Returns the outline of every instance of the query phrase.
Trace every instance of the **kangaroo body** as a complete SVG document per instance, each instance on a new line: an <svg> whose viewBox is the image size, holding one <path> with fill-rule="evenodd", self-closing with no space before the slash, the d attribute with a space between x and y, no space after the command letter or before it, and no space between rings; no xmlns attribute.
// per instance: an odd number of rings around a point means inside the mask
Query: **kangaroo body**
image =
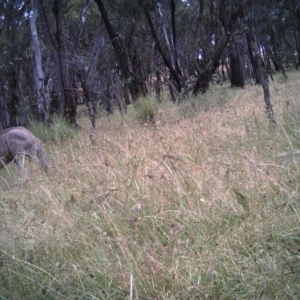
<svg viewBox="0 0 300 300"><path fill-rule="evenodd" d="M27 156L31 160L37 157L40 161L42 165L45 172L47 172L48 168L48 163L45 150L43 146L40 142L30 131L23 127L12 127L0 131L0 169L12 161L14 161L20 170L23 171L24 167L24 161Z"/></svg>

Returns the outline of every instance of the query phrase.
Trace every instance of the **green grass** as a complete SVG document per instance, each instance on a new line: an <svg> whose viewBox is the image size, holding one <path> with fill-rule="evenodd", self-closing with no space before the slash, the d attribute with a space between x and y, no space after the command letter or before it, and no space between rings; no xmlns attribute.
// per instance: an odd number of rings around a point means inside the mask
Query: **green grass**
<svg viewBox="0 0 300 300"><path fill-rule="evenodd" d="M32 133L42 141L45 142L49 142L54 144L58 144L63 142L72 140L76 135L76 130L69 125L61 116L54 116L52 119L51 124L48 125L40 122L31 121L29 128Z"/></svg>
<svg viewBox="0 0 300 300"><path fill-rule="evenodd" d="M287 82L282 82L279 75L271 85L271 93L278 124L277 130L271 130L265 113L262 87L248 86L243 90L211 91L206 99L196 98L176 106L169 102L157 104L152 127L141 123L134 108L125 116L116 115L98 120L96 128L97 146L91 145L88 135L90 124L87 116L80 117L77 122L84 129L64 138L50 138L62 135L54 127L38 129L39 123L32 126L47 139L46 147L50 160L49 176L44 174L36 162L31 164L31 181L18 183L16 167L12 164L0 172L0 299L300 299L299 176L299 136L300 120L297 113L300 109L297 99L300 78L298 73L291 73ZM191 103L196 107L190 111Z"/></svg>
<svg viewBox="0 0 300 300"><path fill-rule="evenodd" d="M157 102L155 99L151 99L150 97L146 98L143 98L134 104L135 111L137 120L146 123L150 123L150 124L155 122L155 116L156 114L158 109Z"/></svg>

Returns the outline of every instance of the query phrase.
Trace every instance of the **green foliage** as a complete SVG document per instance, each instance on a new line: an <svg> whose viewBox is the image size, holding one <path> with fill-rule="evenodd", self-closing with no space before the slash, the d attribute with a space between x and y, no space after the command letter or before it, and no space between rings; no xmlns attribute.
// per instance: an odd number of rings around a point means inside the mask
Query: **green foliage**
<svg viewBox="0 0 300 300"><path fill-rule="evenodd" d="M32 133L42 141L45 142L51 142L55 144L59 144L59 143L72 140L75 136L76 134L76 130L69 125L66 121L66 120L61 117L57 116L56 116L52 119L52 123L49 125L41 122L37 122L35 121L31 122L29 126Z"/></svg>
<svg viewBox="0 0 300 300"><path fill-rule="evenodd" d="M10 47L11 45L10 41L9 41L5 39L0 37L0 47L5 47L3 46Z"/></svg>
<svg viewBox="0 0 300 300"><path fill-rule="evenodd" d="M147 98L143 98L138 101L138 102L134 104L136 115L136 117L139 121L147 123L154 123L155 119L155 116L158 110L158 106L156 101L155 99Z"/></svg>

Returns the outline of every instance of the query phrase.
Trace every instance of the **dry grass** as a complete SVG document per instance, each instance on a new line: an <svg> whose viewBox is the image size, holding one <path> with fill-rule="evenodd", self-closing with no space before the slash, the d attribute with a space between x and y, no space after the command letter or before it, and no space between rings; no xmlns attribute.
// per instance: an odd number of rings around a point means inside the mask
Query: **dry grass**
<svg viewBox="0 0 300 300"><path fill-rule="evenodd" d="M71 141L46 144L51 166L49 176L44 175L36 163L31 166L31 182L18 183L15 178L18 170L12 165L0 172L0 299L299 299L300 295L299 180L299 160L296 154L299 148L300 130L298 95L299 75L291 72L288 83L280 83L279 79L272 83L272 98L278 123L277 131L270 130L263 109L263 98L261 87L249 86L244 90L219 89L177 107L168 102L160 105L155 126L136 122L132 110L123 118L117 115L98 120L96 135L98 146L91 146L88 135L90 125L86 116L77 120L83 128Z"/></svg>

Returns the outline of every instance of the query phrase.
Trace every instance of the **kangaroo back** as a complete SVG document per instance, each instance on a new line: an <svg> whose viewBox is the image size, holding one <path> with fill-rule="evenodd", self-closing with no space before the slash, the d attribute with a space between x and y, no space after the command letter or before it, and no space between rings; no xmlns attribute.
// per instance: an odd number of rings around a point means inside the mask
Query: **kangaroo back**
<svg viewBox="0 0 300 300"><path fill-rule="evenodd" d="M24 160L26 156L30 159L33 159L37 157L40 161L46 173L48 169L48 163L45 149L43 145L30 131L25 128L21 127L13 127L0 131L0 169L10 162L14 161L22 172L24 171Z"/></svg>

